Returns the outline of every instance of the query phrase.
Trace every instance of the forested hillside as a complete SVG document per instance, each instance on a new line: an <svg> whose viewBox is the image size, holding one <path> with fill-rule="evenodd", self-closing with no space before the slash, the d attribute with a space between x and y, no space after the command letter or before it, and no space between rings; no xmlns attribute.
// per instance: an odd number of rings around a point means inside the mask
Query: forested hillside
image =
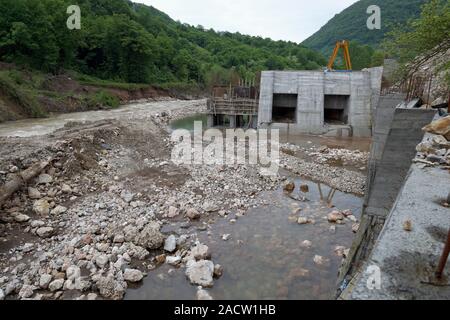
<svg viewBox="0 0 450 320"><path fill-rule="evenodd" d="M369 45L376 48L381 44L386 34L394 29L397 24L405 24L408 20L419 17L422 5L429 0L360 0L340 13L335 15L332 19L317 32L302 43L309 47L320 51L324 54L330 53L336 41L345 39L359 42L360 44ZM378 5L381 10L381 18L382 24L380 30L369 30L366 24L368 17L367 8L372 5Z"/></svg>
<svg viewBox="0 0 450 320"><path fill-rule="evenodd" d="M203 85L229 78L231 73L237 73L244 78L252 78L259 70L286 69L317 69L327 63L322 55L301 45L293 43L247 36L238 33L218 32L176 22L163 13L151 7L122 0L80 0L76 2L81 8L81 30L68 30L66 26L67 14L66 9L74 1L66 0L1 0L0 5L0 60L39 69L44 72L58 73L64 70L70 70L104 79L124 82L157 84L172 83L193 83Z"/></svg>

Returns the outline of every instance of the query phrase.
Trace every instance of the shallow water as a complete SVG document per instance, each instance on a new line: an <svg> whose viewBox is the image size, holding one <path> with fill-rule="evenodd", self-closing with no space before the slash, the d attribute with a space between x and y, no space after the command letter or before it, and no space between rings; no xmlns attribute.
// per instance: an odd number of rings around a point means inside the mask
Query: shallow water
<svg viewBox="0 0 450 320"><path fill-rule="evenodd" d="M332 299L336 289L337 273L342 259L333 252L336 246L350 247L353 237L351 227L352 223L347 221L345 225L336 225L336 233L331 232L326 216L332 210L320 198L317 184L303 179L296 179L296 185L308 184L310 191L306 195L310 201L300 202L287 197L281 190L265 193L260 196L270 204L249 210L245 216L239 217L235 224L230 223L229 218L221 218L211 226L209 237L206 231L198 233L199 240L210 246L213 262L224 267L224 275L215 281L213 288L208 289L214 299ZM196 286L191 285L184 275L185 268L176 269L171 275L167 272L174 267L164 265L149 273L142 286L127 290L126 299L195 299ZM336 192L332 202L339 210L351 209L358 218L362 204L362 198L340 192ZM316 223L308 225L298 225L295 220L290 220L289 216L294 217L303 216L314 219ZM330 260L321 266L315 264L313 260L317 254ZM312 248L303 248L299 245L305 240L311 240ZM326 196L330 189L322 184L322 192ZM222 240L222 234L230 234L231 238L227 241ZM302 208L299 213L294 213L298 208ZM294 193L299 194L297 189Z"/></svg>
<svg viewBox="0 0 450 320"><path fill-rule="evenodd" d="M330 148L343 148L351 150L369 151L371 140L370 138L358 138L354 137L350 138L346 137L332 137L301 134L290 134L280 133L280 143L289 143L304 147L319 146L325 145ZM202 125L205 130L207 127L207 114L197 114L177 120L170 123L170 129L174 130L177 129L185 129L193 131L194 127L194 121L202 121ZM220 129L224 129L224 127L216 127Z"/></svg>

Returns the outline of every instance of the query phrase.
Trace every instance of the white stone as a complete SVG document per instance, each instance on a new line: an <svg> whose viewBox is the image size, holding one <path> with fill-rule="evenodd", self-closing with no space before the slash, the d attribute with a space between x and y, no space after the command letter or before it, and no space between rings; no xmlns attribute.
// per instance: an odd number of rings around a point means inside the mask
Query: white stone
<svg viewBox="0 0 450 320"><path fill-rule="evenodd" d="M54 215L59 215L66 212L67 210L67 208L63 206L59 205L57 206L53 209L51 210L51 214Z"/></svg>
<svg viewBox="0 0 450 320"><path fill-rule="evenodd" d="M205 259L209 257L209 247L203 244L199 243L197 243L191 250L191 255L197 260Z"/></svg>
<svg viewBox="0 0 450 320"><path fill-rule="evenodd" d="M141 281L143 279L143 275L141 271L134 269L126 269L123 275L125 281L131 282L133 283Z"/></svg>
<svg viewBox="0 0 450 320"><path fill-rule="evenodd" d="M196 294L197 300L213 300L213 299L209 293L200 286L199 286Z"/></svg>
<svg viewBox="0 0 450 320"><path fill-rule="evenodd" d="M30 218L28 215L23 214L19 214L14 217L14 219L15 221L21 223L26 222L31 219Z"/></svg>
<svg viewBox="0 0 450 320"><path fill-rule="evenodd" d="M170 206L168 211L168 215L166 215L170 218L173 218L179 215L180 212L179 209L173 206Z"/></svg>
<svg viewBox="0 0 450 320"><path fill-rule="evenodd" d="M39 283L39 287L43 289L47 289L52 279L52 276L49 274L44 274L40 276Z"/></svg>
<svg viewBox="0 0 450 320"><path fill-rule="evenodd" d="M166 238L164 246L164 250L170 252L172 252L176 250L177 240L175 236L174 235L170 235L170 236Z"/></svg>
<svg viewBox="0 0 450 320"><path fill-rule="evenodd" d="M304 240L300 245L301 247L306 248L310 248L312 246L312 242L308 240Z"/></svg>
<svg viewBox="0 0 450 320"><path fill-rule="evenodd" d="M101 268L105 267L105 266L108 262L109 261L108 257L104 254L99 254L95 259L95 263Z"/></svg>
<svg viewBox="0 0 450 320"><path fill-rule="evenodd" d="M51 183L53 180L52 176L51 176L47 174L42 174L38 176L37 183L40 184L44 184Z"/></svg>
<svg viewBox="0 0 450 320"><path fill-rule="evenodd" d="M76 266L77 265L73 265L66 269L66 275L67 279L74 281L79 278L80 278L81 274L81 270L80 267Z"/></svg>
<svg viewBox="0 0 450 320"><path fill-rule="evenodd" d="M39 237L44 238L46 238L51 237L54 231L55 230L51 227L41 227L37 229L36 233Z"/></svg>
<svg viewBox="0 0 450 320"><path fill-rule="evenodd" d="M33 295L34 291L34 287L30 285L24 284L20 290L19 293L19 297L23 299L29 298Z"/></svg>
<svg viewBox="0 0 450 320"><path fill-rule="evenodd" d="M199 285L203 287L212 287L213 283L214 265L212 261L207 260L203 260L197 261L190 260L187 264L186 275L192 284Z"/></svg>
<svg viewBox="0 0 450 320"><path fill-rule="evenodd" d="M58 291L58 290L62 289L65 281L64 279L57 279L53 281L48 285L49 290L52 292Z"/></svg>
<svg viewBox="0 0 450 320"><path fill-rule="evenodd" d="M167 256L165 260L166 263L170 265L174 265L174 266L180 263L181 261L181 257L179 256Z"/></svg>

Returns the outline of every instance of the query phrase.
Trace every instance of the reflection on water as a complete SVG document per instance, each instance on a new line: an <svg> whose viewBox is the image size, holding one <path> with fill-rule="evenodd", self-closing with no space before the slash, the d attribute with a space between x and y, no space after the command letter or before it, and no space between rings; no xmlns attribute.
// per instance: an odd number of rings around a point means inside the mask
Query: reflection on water
<svg viewBox="0 0 450 320"><path fill-rule="evenodd" d="M179 129L186 129L190 131L194 131L194 122L197 121L202 121L202 125L203 129L207 129L207 115L205 114L198 114L194 115L176 120L170 123L170 127L172 130Z"/></svg>
<svg viewBox="0 0 450 320"><path fill-rule="evenodd" d="M328 299L332 298L336 288L337 273L342 259L334 253L335 246L344 246L348 248L351 244L353 236L350 221L343 225L336 225L336 231L332 232L326 217L331 210L326 201L330 200L339 210L351 209L358 218L363 199L347 194L311 182L297 179L296 184L308 184L309 192L304 194L296 191L300 198L304 196L309 200L303 202L290 198L280 190L265 193L260 196L267 201L268 205L251 209L245 216L239 217L236 224L229 224L230 217L218 220L210 229L210 236L205 232L198 232L199 239L210 247L214 263L220 263L224 268L224 274L208 292L216 299ZM128 290L126 299L195 299L196 287L189 284L184 275L184 268L179 269L169 275L168 270L172 268L165 265L149 273L141 287ZM296 221L299 215L315 220L312 225L299 225ZM316 265L313 260L315 255L323 256L328 261L323 265ZM311 248L303 248L301 244L305 239L312 242ZM231 239L227 241L221 240L222 234L231 234Z"/></svg>

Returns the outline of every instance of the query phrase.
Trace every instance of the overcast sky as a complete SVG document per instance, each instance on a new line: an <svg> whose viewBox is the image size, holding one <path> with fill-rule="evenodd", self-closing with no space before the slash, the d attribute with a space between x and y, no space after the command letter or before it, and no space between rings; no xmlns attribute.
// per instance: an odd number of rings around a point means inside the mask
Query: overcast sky
<svg viewBox="0 0 450 320"><path fill-rule="evenodd" d="M167 14L176 20L193 25L201 25L207 28L212 28L218 31L228 31L257 36L269 37L275 40L289 40L297 42L301 42L307 38L315 32L336 14L357 1L358 0L132 0L134 1L151 5Z"/></svg>

